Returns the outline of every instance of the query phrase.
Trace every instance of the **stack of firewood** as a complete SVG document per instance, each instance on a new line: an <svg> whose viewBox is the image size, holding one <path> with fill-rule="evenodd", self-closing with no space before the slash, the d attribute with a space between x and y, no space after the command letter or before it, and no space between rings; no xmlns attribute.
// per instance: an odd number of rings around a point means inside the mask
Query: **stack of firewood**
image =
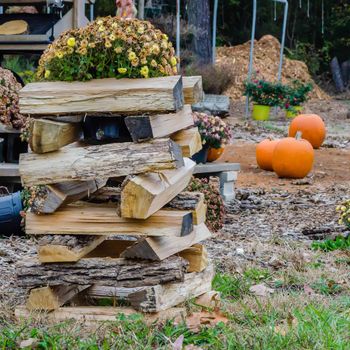
<svg viewBox="0 0 350 350"><path fill-rule="evenodd" d="M200 135L194 126L190 104L200 101L204 97L200 77L185 78L175 76L162 78L127 80L105 79L86 82L45 82L28 84L20 93L21 112L32 117L29 134L30 153L20 155L20 173L24 186L37 186L37 194L26 217L26 233L38 237L37 257L31 257L17 263L18 284L31 290L26 305L16 309L17 316L25 316L33 310L46 310L55 319L72 318L94 320L114 319L116 314L138 312L152 313L152 318L163 317L159 312L166 312L166 317L172 317L182 312L184 308L174 308L185 301L210 291L214 270L208 261L205 247L199 243L211 236L205 224L206 210L203 194L184 191L190 181L196 163L189 158L202 148ZM86 116L121 118L128 133L121 138L129 137L131 142L117 142L91 145L85 143L81 135L82 124ZM98 306L101 298L112 300L112 307ZM121 300L130 307L116 307Z"/></svg>

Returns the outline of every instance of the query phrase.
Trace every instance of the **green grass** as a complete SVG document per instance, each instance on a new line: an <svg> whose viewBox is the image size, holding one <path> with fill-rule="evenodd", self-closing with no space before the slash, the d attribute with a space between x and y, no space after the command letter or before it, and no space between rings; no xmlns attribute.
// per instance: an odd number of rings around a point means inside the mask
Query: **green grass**
<svg viewBox="0 0 350 350"><path fill-rule="evenodd" d="M171 345L179 336L184 335L184 345L192 344L205 349L238 349L259 349L270 350L285 349L346 350L350 348L350 297L345 297L334 301L327 306L323 306L318 303L310 303L303 307L291 309L287 319L283 319L282 314L272 306L262 307L257 300L257 305L252 305L259 311L254 311L249 307L243 308L240 315L231 315L231 320L227 325L219 324L213 328L203 327L199 333L194 333L188 330L185 324L174 325L171 321L162 326L147 326L139 316L118 316L115 321L102 326L95 332L88 332L69 322L50 327L48 326L14 325L4 324L0 330L0 349L18 349L20 341L30 338L35 338L38 342L36 349L130 349L134 350L171 349ZM284 334L280 332L278 328L283 322L286 326Z"/></svg>
<svg viewBox="0 0 350 350"><path fill-rule="evenodd" d="M333 240L329 239L319 242L313 242L311 246L312 250L321 250L327 252L337 250L343 250L350 249L350 235L346 238L342 236L338 236Z"/></svg>

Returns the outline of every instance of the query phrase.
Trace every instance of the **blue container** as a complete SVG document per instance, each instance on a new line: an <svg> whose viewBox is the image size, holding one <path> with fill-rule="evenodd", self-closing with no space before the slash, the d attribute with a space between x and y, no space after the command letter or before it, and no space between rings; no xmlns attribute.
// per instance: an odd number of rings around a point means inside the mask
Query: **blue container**
<svg viewBox="0 0 350 350"><path fill-rule="evenodd" d="M208 154L209 150L209 146L207 145L203 145L202 149L190 158L198 164L205 164L207 161Z"/></svg>
<svg viewBox="0 0 350 350"><path fill-rule="evenodd" d="M22 206L21 195L19 191L18 192L11 194L7 196L0 197L0 235L4 235L21 234L21 218L20 213L23 208Z"/></svg>

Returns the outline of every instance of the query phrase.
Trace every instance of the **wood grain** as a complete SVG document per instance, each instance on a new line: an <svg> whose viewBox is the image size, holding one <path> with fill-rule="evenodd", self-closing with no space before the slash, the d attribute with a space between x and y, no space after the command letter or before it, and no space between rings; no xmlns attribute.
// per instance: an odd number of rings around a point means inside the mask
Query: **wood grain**
<svg viewBox="0 0 350 350"><path fill-rule="evenodd" d="M84 181L93 179L115 177L154 171L177 168L183 165L183 160L181 151L177 145L172 141L168 139L159 139L144 143L116 143L101 145L79 147L70 145L63 148L56 152L42 154L28 153L20 155L19 169L23 185L28 186L51 184L76 180Z"/></svg>
<svg viewBox="0 0 350 350"><path fill-rule="evenodd" d="M192 160L185 158L184 161L184 166L175 170L163 171L159 173L151 173L128 177L124 182L122 186L121 199L121 216L127 218L132 218L145 219L149 217L165 205L183 190L186 188L189 183L194 170L195 164Z"/></svg>
<svg viewBox="0 0 350 350"><path fill-rule="evenodd" d="M27 84L19 93L19 106L22 114L44 115L51 114L64 114L98 112L112 112L122 114L126 114L152 112L170 112L180 110L183 106L183 89L181 76L170 76L168 77L146 79L97 79L85 82L40 82Z"/></svg>
<svg viewBox="0 0 350 350"><path fill-rule="evenodd" d="M193 221L191 211L167 210L160 210L147 219L143 220L123 218L117 215L117 206L113 204L97 204L82 202L68 205L64 207L52 214L39 215L29 212L26 217L26 233L32 235L55 234L86 235L108 235L115 234L141 236L184 236L190 233L193 229Z"/></svg>

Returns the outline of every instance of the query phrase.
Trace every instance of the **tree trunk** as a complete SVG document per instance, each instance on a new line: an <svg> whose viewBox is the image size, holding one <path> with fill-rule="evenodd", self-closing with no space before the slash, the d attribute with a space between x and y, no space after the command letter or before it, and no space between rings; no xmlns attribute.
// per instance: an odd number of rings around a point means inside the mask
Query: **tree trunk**
<svg viewBox="0 0 350 350"><path fill-rule="evenodd" d="M193 45L192 49L197 57L197 62L201 65L210 64L212 55L211 38L211 28L210 13L209 0L187 0L188 9L187 7L188 19L189 25L193 27L195 32L193 38Z"/></svg>

